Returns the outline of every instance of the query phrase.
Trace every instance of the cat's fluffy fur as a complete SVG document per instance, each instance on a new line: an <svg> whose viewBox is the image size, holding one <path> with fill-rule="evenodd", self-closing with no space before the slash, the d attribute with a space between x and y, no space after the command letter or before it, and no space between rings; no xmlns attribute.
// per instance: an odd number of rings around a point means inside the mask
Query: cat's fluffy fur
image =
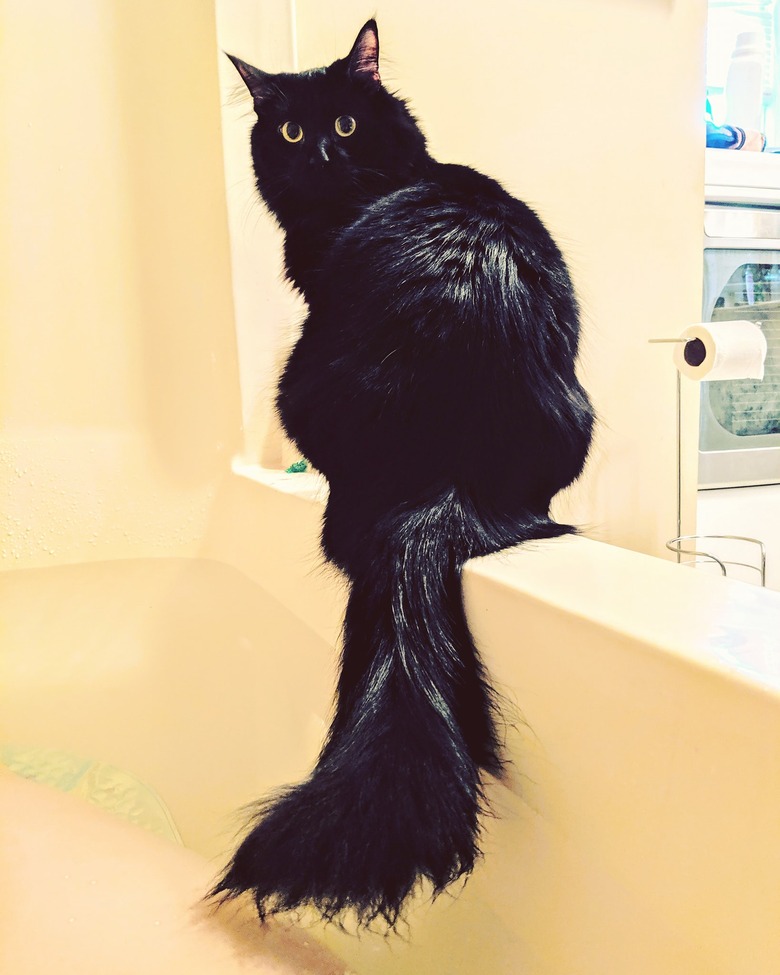
<svg viewBox="0 0 780 975"><path fill-rule="evenodd" d="M367 22L346 59L304 74L270 75L232 58L254 98L257 120L251 136L258 190L284 231L287 274L307 299L308 317L279 384L277 404L283 424L303 453L330 481L322 535L323 551L350 579L336 710L325 745L311 776L260 804L256 821L212 893L224 897L251 890L261 917L310 904L330 919L352 910L362 924L381 918L394 926L409 894L425 879L436 893L473 869L478 847L483 775L501 771L502 757L495 725L495 699L464 617L460 573L466 560L532 539L556 536L571 530L549 520L549 500L581 473L593 425L589 400L575 377L579 315L562 255L536 215L489 177L464 167L436 163L409 109L379 81L377 24ZM339 135L334 120L346 116L356 120L353 134ZM518 652L533 652L525 645L518 620Z"/></svg>

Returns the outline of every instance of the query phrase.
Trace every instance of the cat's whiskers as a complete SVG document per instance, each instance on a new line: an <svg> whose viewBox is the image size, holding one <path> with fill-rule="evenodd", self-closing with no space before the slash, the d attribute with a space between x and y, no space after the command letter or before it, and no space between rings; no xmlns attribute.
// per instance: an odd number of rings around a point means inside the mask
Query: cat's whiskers
<svg viewBox="0 0 780 975"><path fill-rule="evenodd" d="M380 170L364 167L361 171L349 173L352 184L364 197L371 198L380 195L392 188L392 182L389 176Z"/></svg>
<svg viewBox="0 0 780 975"><path fill-rule="evenodd" d="M274 176L265 176L263 183L263 188L262 192L266 203L272 206L279 201L290 188L290 182L286 174L279 174Z"/></svg>
<svg viewBox="0 0 780 975"><path fill-rule="evenodd" d="M252 194L244 201L242 217L242 230L245 235L254 234L259 226L267 219L267 213L264 207L257 204L256 196Z"/></svg>
<svg viewBox="0 0 780 975"><path fill-rule="evenodd" d="M224 103L224 107L231 106L244 105L247 101L247 87L240 82L228 90ZM255 114L252 108L251 100L247 105L246 110L238 117L245 118Z"/></svg>

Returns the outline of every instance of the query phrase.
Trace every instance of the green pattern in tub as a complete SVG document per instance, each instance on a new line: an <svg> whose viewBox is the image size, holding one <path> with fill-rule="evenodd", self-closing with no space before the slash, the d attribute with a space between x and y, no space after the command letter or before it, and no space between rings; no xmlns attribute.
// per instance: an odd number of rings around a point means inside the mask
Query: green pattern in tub
<svg viewBox="0 0 780 975"><path fill-rule="evenodd" d="M151 832L182 845L182 840L170 813L161 799L153 790L130 773L106 763L85 759L68 752L52 749L25 747L13 745L0 745L0 763L20 776L46 784L60 791L78 795L97 806Z"/></svg>

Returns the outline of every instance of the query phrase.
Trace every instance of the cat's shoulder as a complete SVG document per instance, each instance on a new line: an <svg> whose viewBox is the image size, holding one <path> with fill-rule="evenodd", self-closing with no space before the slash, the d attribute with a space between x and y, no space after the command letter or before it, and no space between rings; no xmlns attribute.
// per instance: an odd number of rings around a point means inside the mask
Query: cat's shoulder
<svg viewBox="0 0 780 975"><path fill-rule="evenodd" d="M414 181L377 201L376 207L378 211L397 211L423 206L427 208L440 206L446 209L462 209L479 211L489 215L497 209L513 209L528 210L527 206L521 201L509 194L497 180L479 171L464 165L435 163L429 167Z"/></svg>
<svg viewBox="0 0 780 975"><path fill-rule="evenodd" d="M480 171L466 165L450 163L437 163L431 174L434 182L448 197L467 202L473 201L492 202L508 205L518 203L523 206L523 202L510 195L497 180Z"/></svg>

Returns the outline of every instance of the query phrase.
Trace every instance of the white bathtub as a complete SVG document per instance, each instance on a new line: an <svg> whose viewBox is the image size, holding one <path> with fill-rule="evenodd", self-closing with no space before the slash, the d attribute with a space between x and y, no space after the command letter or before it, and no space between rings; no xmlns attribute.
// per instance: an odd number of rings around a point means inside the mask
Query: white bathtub
<svg viewBox="0 0 780 975"><path fill-rule="evenodd" d="M562 975L612 972L751 975L780 967L780 940L775 923L780 909L780 596L575 537L473 562L465 573L469 617L490 669L519 712L508 734L514 769L508 783L490 788L496 817L486 823L484 859L461 894L414 906L405 938L351 938L330 928L319 934L359 972ZM315 542L320 506L296 481L244 471L225 478L208 517L198 557L115 559L0 573L0 597L4 608L2 738L28 745L67 749L126 769L152 787L166 803L186 844L212 858L216 870L233 839L237 808L274 786L300 777L313 760L327 719L336 667L335 641L343 596L339 581L318 567Z"/></svg>

